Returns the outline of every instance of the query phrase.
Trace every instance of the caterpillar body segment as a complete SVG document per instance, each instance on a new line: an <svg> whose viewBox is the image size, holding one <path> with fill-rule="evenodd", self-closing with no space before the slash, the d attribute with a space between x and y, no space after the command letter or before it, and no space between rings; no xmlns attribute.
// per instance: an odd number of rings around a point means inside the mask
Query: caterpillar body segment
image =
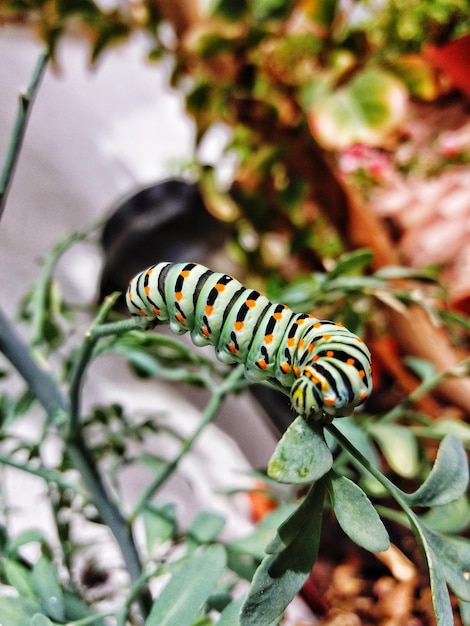
<svg viewBox="0 0 470 626"><path fill-rule="evenodd" d="M175 334L190 332L193 343L198 346L211 345L215 347L217 359L225 363L244 363L246 377L253 381L267 381L289 392L292 404L297 412L307 418L324 421L349 414L370 395L372 388L370 353L363 341L340 324L326 320L320 320L309 314L296 314L285 305L271 302L260 292L246 288L230 275L214 272L196 263L164 263L152 266L134 277L130 283L126 298L131 315L147 318L149 328L158 323L167 323Z"/></svg>

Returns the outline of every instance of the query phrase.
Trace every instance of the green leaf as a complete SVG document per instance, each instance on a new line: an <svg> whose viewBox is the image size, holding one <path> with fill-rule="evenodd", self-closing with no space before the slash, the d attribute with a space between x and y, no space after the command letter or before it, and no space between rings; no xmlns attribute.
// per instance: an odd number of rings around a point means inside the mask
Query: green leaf
<svg viewBox="0 0 470 626"><path fill-rule="evenodd" d="M45 613L53 619L60 622L65 621L65 612L63 592L59 585L56 572L51 562L44 556L40 556L38 560L34 565L32 571L32 583Z"/></svg>
<svg viewBox="0 0 470 626"><path fill-rule="evenodd" d="M422 525L422 534L425 538L438 568L455 594L461 599L466 601L470 601L470 581L467 577L470 570L470 541L466 539L450 537L434 532Z"/></svg>
<svg viewBox="0 0 470 626"><path fill-rule="evenodd" d="M307 484L317 480L331 468L333 461L333 457L324 439L322 427L305 421L302 417L298 416L285 432L278 444L269 462L267 472L270 477L280 482L295 484Z"/></svg>
<svg viewBox="0 0 470 626"><path fill-rule="evenodd" d="M464 496L448 504L439 506L431 509L425 514L419 517L423 520L427 527L433 530L450 534L460 533L470 527L470 503L466 493Z"/></svg>
<svg viewBox="0 0 470 626"><path fill-rule="evenodd" d="M470 444L470 425L458 419L442 418L432 423L430 427L430 433L438 437L443 437L446 435L451 434L457 437L464 445L469 446Z"/></svg>
<svg viewBox="0 0 470 626"><path fill-rule="evenodd" d="M225 518L221 515L209 512L200 512L193 520L188 529L187 535L199 544L208 543L215 540L222 530L225 524Z"/></svg>
<svg viewBox="0 0 470 626"><path fill-rule="evenodd" d="M460 613L463 625L464 626L470 626L470 602L468 602L460 601L459 603Z"/></svg>
<svg viewBox="0 0 470 626"><path fill-rule="evenodd" d="M27 568L16 561L11 559L5 558L2 562L3 570L8 584L15 588L18 594L22 597L37 601L37 597L33 585L31 577L31 572Z"/></svg>
<svg viewBox="0 0 470 626"><path fill-rule="evenodd" d="M237 598L227 605L224 610L223 610L217 623L217 626L239 626L239 618L241 607L244 601L244 596L240 596L242 597Z"/></svg>
<svg viewBox="0 0 470 626"><path fill-rule="evenodd" d="M331 471L328 477L328 489L332 506L340 526L350 539L360 546L372 552L384 551L390 547L389 536L376 510L362 489L350 480Z"/></svg>
<svg viewBox="0 0 470 626"><path fill-rule="evenodd" d="M454 622L452 608L445 578L442 572L439 561L428 542L428 536L422 524L414 517L409 517L417 540L425 556L427 562L430 579L432 599L435 613L437 626L451 626Z"/></svg>
<svg viewBox="0 0 470 626"><path fill-rule="evenodd" d="M426 382L431 380L435 377L436 373L436 368L434 364L424 359L419 358L415 357L407 357L405 360L406 363L415 374L420 378L422 382Z"/></svg>
<svg viewBox="0 0 470 626"><path fill-rule="evenodd" d="M276 534L276 529L283 523L285 519L293 514L298 509L298 505L288 504L284 504L279 507L267 515L257 524L252 532L247 536L236 539L226 544L226 547L231 551L236 551L244 555L248 555L258 560L264 558L266 545L271 542Z"/></svg>
<svg viewBox="0 0 470 626"><path fill-rule="evenodd" d="M399 475L408 478L416 477L420 466L417 441L416 437L410 428L398 424L386 423L371 423L367 428L368 432L377 440L384 455L391 468Z"/></svg>
<svg viewBox="0 0 470 626"><path fill-rule="evenodd" d="M31 623L32 618L41 610L40 606L36 603L25 598L5 597L0 597L0 624L11 626L24 626Z"/></svg>
<svg viewBox="0 0 470 626"><path fill-rule="evenodd" d="M227 19L230 21L237 21L242 18L247 9L247 0L216 0L212 2L211 11L214 15L218 15Z"/></svg>
<svg viewBox="0 0 470 626"><path fill-rule="evenodd" d="M272 553L265 557L254 575L249 593L242 607L240 618L240 626L269 626L274 620L279 618L307 579L318 554L325 488L322 480L313 485L302 504L279 529L277 538L269 546Z"/></svg>
<svg viewBox="0 0 470 626"><path fill-rule="evenodd" d="M413 506L422 506L426 507L444 505L458 499L466 492L469 478L468 463L465 451L461 442L454 435L448 435L442 441L439 447L436 459L432 469L425 481L415 492L406 495L407 501Z"/></svg>
<svg viewBox="0 0 470 626"><path fill-rule="evenodd" d="M37 613L39 614L34 615L31 621L31 626L54 626L58 623L52 622L49 618L42 614Z"/></svg>
<svg viewBox="0 0 470 626"><path fill-rule="evenodd" d="M174 572L170 580L155 601L150 614L144 626L189 626L196 617L213 590L226 565L226 553L222 545L212 545L205 548L199 548L188 558L184 560Z"/></svg>
<svg viewBox="0 0 470 626"><path fill-rule="evenodd" d="M174 503L164 503L160 504L148 503L142 513L144 525L147 549L148 553L152 554L153 550L172 537L176 530L176 512Z"/></svg>
<svg viewBox="0 0 470 626"><path fill-rule="evenodd" d="M340 256L332 270L327 273L328 280L347 274L351 273L364 268L372 262L374 255L369 249L359 249L344 254Z"/></svg>

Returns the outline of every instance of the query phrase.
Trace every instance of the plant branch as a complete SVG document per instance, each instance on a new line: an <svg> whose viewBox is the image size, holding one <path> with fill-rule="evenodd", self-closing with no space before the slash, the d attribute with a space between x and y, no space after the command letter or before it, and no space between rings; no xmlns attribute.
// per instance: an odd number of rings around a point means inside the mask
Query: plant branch
<svg viewBox="0 0 470 626"><path fill-rule="evenodd" d="M42 78L46 69L49 56L48 51L43 51L40 56L37 63L30 83L25 93L20 95L19 103L19 107L10 143L8 149L6 159L0 177L0 219L1 219L6 203L11 184L18 160L29 116L30 109L39 87Z"/></svg>
<svg viewBox="0 0 470 626"><path fill-rule="evenodd" d="M27 383L31 391L45 409L50 418L55 422L58 416L69 412L69 403L58 387L53 379L46 370L41 368L34 359L26 346L2 311L0 309L0 350L20 374Z"/></svg>

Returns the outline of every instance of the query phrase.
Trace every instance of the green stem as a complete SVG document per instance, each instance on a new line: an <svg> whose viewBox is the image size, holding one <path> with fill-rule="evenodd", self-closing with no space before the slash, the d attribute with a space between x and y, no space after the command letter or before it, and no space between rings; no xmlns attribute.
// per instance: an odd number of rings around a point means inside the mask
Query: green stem
<svg viewBox="0 0 470 626"><path fill-rule="evenodd" d="M42 369L32 357L30 352L9 321L0 309L0 350L4 355L21 375L27 383L31 391L45 409L50 418L55 421L57 417L68 413L69 409L68 401L62 393L53 379L46 370Z"/></svg>
<svg viewBox="0 0 470 626"><path fill-rule="evenodd" d="M62 489L75 489L75 486L70 482L62 478L57 472L41 467L36 468L27 463L19 462L15 461L12 457L4 454L0 452L0 465L6 465L20 470L43 479L49 483L53 483L57 485Z"/></svg>
<svg viewBox="0 0 470 626"><path fill-rule="evenodd" d="M56 245L44 260L44 264L36 287L33 292L31 330L32 336L31 342L34 347L41 343L44 337L43 331L45 318L47 317L49 309L48 302L50 291L50 286L56 266L62 255L74 244L88 237L90 233L97 229L102 222L102 219L91 224L80 231L71 233Z"/></svg>
<svg viewBox="0 0 470 626"><path fill-rule="evenodd" d="M166 464L162 470L147 487L139 499L134 509L129 518L131 523L142 510L153 495L172 474L175 470L181 460L192 447L200 435L206 427L215 417L227 394L238 388L240 380L243 376L244 369L244 365L237 365L224 381L221 386L215 389L206 407L201 420L198 426L190 437L185 440L178 453Z"/></svg>
<svg viewBox="0 0 470 626"><path fill-rule="evenodd" d="M110 529L119 546L132 582L139 580L142 572L142 565L128 525L122 516L117 506L110 497L102 481L94 460L91 456L82 439L80 431L75 431L67 444L66 452L73 465L79 472L85 488L103 521ZM0 350L26 381L31 391L52 418L56 418L58 414L69 415L69 408L68 401L62 394L49 374L40 368L5 316L0 312ZM141 597L141 605L143 613L147 614L150 604L150 594L144 590ZM112 302L107 302L108 306L112 306Z"/></svg>
<svg viewBox="0 0 470 626"><path fill-rule="evenodd" d="M402 416L403 412L407 410L411 406L429 393L445 380L449 378L468 375L468 370L470 366L470 358L466 358L457 365L446 371L437 373L423 381L414 391L409 394L405 401L397 405L381 418L381 423L386 423L391 422Z"/></svg>
<svg viewBox="0 0 470 626"><path fill-rule="evenodd" d="M349 440L337 427L332 424L324 426L330 433L352 457L370 473L379 483L383 485L390 494L408 515L414 519L415 515L409 506L406 500L406 494L402 491L379 470L358 450L354 446Z"/></svg>
<svg viewBox="0 0 470 626"><path fill-rule="evenodd" d="M109 336L116 336L134 330L143 330L148 322L145 318L137 318L133 317L133 318L123 320L117 322L97 325L93 325L89 332L94 341ZM114 293L111 297L115 297Z"/></svg>
<svg viewBox="0 0 470 626"><path fill-rule="evenodd" d="M93 350L99 338L93 332L94 327L102 324L119 296L119 292L116 292L106 298L97 315L86 335L77 358L72 369L70 387L70 422L69 427L72 438L79 428L80 402L80 395L84 374L91 358Z"/></svg>
<svg viewBox="0 0 470 626"><path fill-rule="evenodd" d="M49 57L48 51L43 51L40 56L37 63L30 83L25 93L20 95L19 108L15 122L12 135L4 165L0 177L0 219L1 219L6 203L11 184L18 160L27 124L32 103L37 92L46 68Z"/></svg>

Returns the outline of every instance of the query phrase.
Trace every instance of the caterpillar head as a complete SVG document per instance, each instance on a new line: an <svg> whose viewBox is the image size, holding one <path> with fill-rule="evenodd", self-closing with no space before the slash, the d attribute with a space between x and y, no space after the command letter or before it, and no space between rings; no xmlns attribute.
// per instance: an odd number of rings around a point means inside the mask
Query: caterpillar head
<svg viewBox="0 0 470 626"><path fill-rule="evenodd" d="M357 370L350 372L350 377L354 377L354 380L348 380L347 386L344 379L340 382L328 366L310 364L303 369L300 376L296 379L291 389L290 396L293 408L298 414L315 421L328 422L335 418L350 415L355 407L363 401L369 395L364 389L363 383L357 376Z"/></svg>

